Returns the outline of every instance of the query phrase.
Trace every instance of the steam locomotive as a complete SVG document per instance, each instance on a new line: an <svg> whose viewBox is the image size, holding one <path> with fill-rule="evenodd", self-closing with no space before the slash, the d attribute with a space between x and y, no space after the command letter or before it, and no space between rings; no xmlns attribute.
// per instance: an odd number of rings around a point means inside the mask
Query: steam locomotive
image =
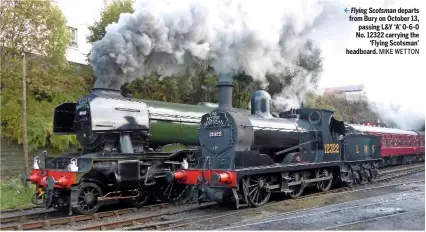
<svg viewBox="0 0 426 232"><path fill-rule="evenodd" d="M280 113L278 117L271 116L271 98L269 94L262 90L255 92L251 100L251 115L246 115L236 111L232 107L232 84L228 82L219 82L219 107L202 116L199 134L201 149L196 167L167 172L168 181L177 181L182 184L195 187L198 191L199 201L213 201L229 205L231 201L235 201L235 207L248 206L257 207L266 203L273 192L286 194L293 198L301 196L307 186L313 185L320 191L328 191L334 182L349 186L372 180L378 173L378 169L382 160L381 137L362 132L343 122L335 119L332 111L318 109L300 108Z"/></svg>
<svg viewBox="0 0 426 232"><path fill-rule="evenodd" d="M122 202L128 202L137 207L147 204L151 199L176 200L187 186L168 182L165 178L166 171L192 166L195 159L194 152L199 150L198 135L198 129L201 116L211 110L212 104L186 105L128 98L121 91L106 89L93 89L90 94L82 98L76 103L65 103L56 107L54 115L54 134L75 134L83 150L56 157L49 157L46 151L36 157L30 176L22 175L25 184L29 181L36 185L36 191L33 198L34 205L44 203L46 208L69 209L71 215L73 210L82 214L91 214L97 211L101 205Z"/></svg>

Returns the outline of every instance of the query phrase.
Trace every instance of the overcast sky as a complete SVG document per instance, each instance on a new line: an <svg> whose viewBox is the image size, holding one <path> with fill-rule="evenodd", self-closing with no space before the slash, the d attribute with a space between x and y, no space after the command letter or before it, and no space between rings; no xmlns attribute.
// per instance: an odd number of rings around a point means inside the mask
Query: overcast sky
<svg viewBox="0 0 426 232"><path fill-rule="evenodd" d="M370 49L368 39L355 39L355 33L358 23L348 21L349 14L344 12L344 7L370 7L419 8L420 29L424 27L426 18L421 17L422 11L426 11L424 0L337 0L325 0L341 6L336 7L336 12L329 17L329 22L315 30L312 37L322 50L324 61L324 71L320 83L320 88L339 86L364 84L370 100L403 105L412 113L416 114L420 113L424 114L424 88L425 68L424 45L425 41L421 41L419 45L421 55L345 55L345 48L354 49L358 48ZM102 8L104 0L57 0L61 6L67 18L80 24L89 25L99 18L99 14ZM288 0L281 0L293 4L298 4ZM419 39L422 40L422 34Z"/></svg>
<svg viewBox="0 0 426 232"><path fill-rule="evenodd" d="M348 22L348 14L344 12L343 6L340 13L333 27L319 30L316 38L316 42L320 43L324 57L324 72L321 79L321 87L348 85L364 84L366 88L366 92L369 99L375 102L381 102L385 104L382 110L386 111L390 104L395 104L402 105L403 109L395 115L389 116L400 121L413 120L413 117L424 117L425 111L424 95L425 91L425 55L424 45L426 41L421 39L426 35L420 35L420 55L345 55L345 48L369 48L369 44L368 39L355 39L355 33L358 23ZM347 0L341 2L348 2L347 7L353 6L368 7L376 7L385 6L395 8L420 8L419 20L420 28L424 29L426 18L421 17L426 9L424 6L425 1L419 0L363 1L351 1Z"/></svg>

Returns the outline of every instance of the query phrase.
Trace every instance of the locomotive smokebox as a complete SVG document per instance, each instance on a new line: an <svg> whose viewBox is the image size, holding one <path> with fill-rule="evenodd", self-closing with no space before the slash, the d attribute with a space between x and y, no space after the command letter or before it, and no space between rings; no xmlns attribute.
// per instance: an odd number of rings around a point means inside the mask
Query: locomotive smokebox
<svg viewBox="0 0 426 232"><path fill-rule="evenodd" d="M228 74L224 74L226 75L220 75L218 83L219 95L219 108L230 110L228 109L232 109L232 90L233 86L232 79L232 75Z"/></svg>

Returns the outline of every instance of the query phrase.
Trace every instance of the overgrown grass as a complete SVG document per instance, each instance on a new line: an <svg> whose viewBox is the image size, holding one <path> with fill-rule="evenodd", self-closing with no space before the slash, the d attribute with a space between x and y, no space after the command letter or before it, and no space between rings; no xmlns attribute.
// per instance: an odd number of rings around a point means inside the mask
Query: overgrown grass
<svg viewBox="0 0 426 232"><path fill-rule="evenodd" d="M27 207L32 206L31 199L34 192L34 185L29 185L27 190L23 185L19 177L17 175L12 177L6 177L0 180L0 208L1 210L17 208L23 208Z"/></svg>

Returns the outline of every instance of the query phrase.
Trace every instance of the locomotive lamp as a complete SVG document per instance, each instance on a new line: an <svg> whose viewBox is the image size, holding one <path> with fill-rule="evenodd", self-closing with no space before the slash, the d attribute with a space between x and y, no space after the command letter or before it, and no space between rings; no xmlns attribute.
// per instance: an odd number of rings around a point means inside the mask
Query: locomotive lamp
<svg viewBox="0 0 426 232"><path fill-rule="evenodd" d="M71 159L70 164L68 166L68 171L75 172L77 172L79 168L78 168L77 164L77 160L78 159L75 158Z"/></svg>
<svg viewBox="0 0 426 232"><path fill-rule="evenodd" d="M33 169L40 169L38 163L38 156L36 156L35 158L34 156Z"/></svg>
<svg viewBox="0 0 426 232"><path fill-rule="evenodd" d="M186 158L183 158L182 167L184 169L188 169L189 165L189 163L188 163Z"/></svg>

